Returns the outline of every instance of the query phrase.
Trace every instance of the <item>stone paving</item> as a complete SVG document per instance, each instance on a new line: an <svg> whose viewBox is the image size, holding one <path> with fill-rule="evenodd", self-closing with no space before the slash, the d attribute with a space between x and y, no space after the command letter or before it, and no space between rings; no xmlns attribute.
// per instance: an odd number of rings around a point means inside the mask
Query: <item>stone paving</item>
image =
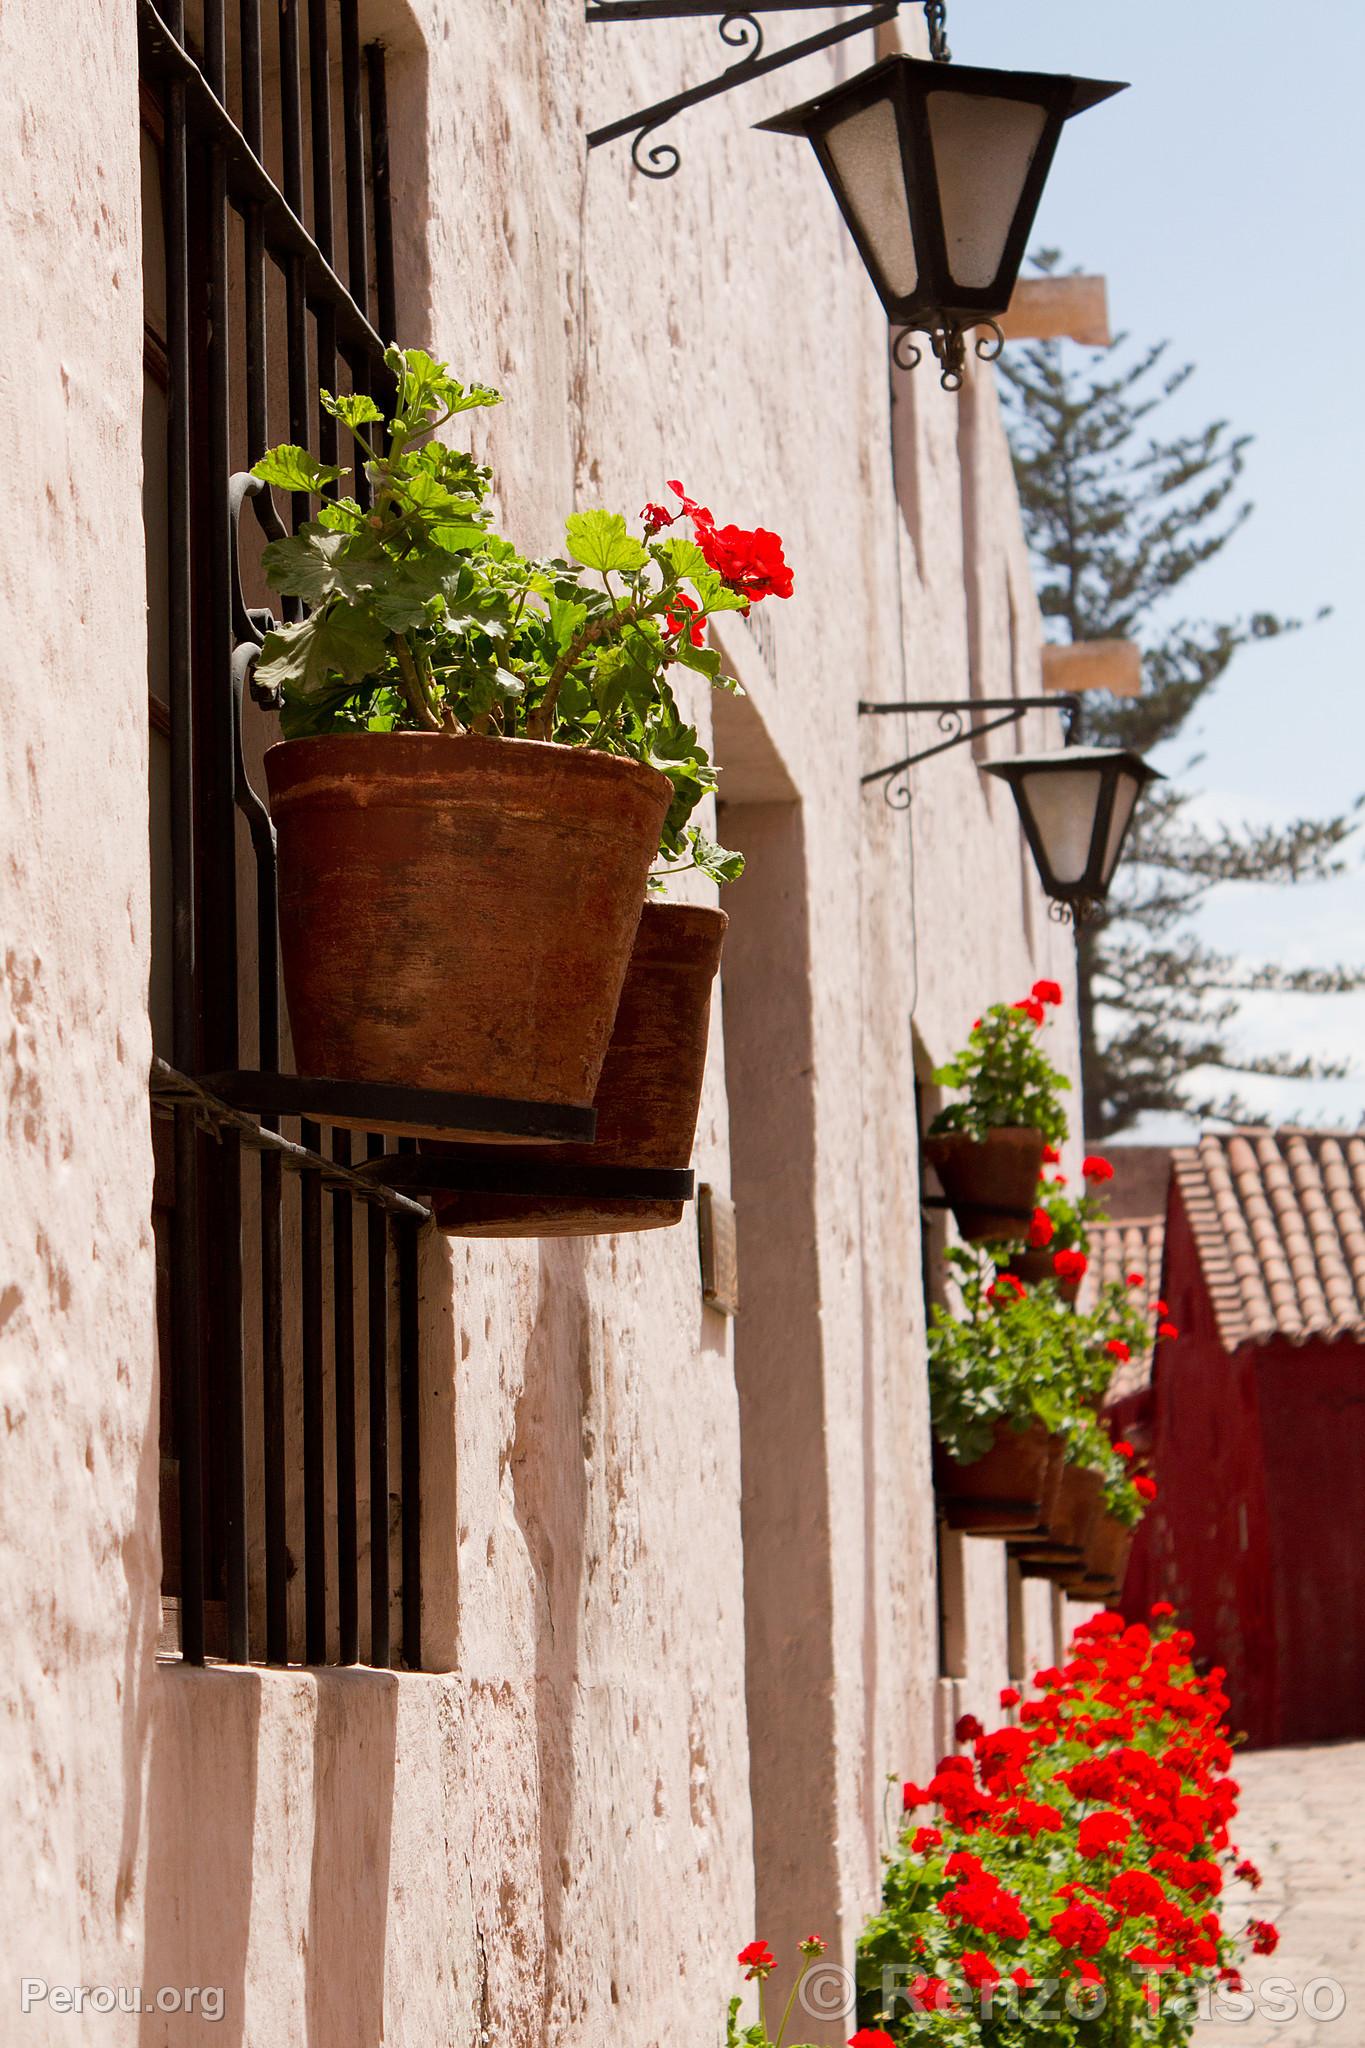
<svg viewBox="0 0 1365 2048"><path fill-rule="evenodd" d="M1365 1744L1336 1744L1239 1755L1232 1770L1243 1791L1235 1840L1264 1873L1264 1889L1253 1895L1239 1886L1230 1900L1225 1922L1231 1927L1242 1912L1275 1922L1282 1942L1272 1958L1253 1957L1244 1972L1257 2011L1243 2020L1210 2018L1197 2026L1194 2048L1365 2048Z"/></svg>

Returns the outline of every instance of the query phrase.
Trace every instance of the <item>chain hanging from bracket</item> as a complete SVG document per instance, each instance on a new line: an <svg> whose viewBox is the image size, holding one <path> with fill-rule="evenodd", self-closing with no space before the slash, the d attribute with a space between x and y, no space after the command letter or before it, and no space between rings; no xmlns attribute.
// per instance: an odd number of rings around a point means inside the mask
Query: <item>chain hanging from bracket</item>
<svg viewBox="0 0 1365 2048"><path fill-rule="evenodd" d="M929 37L930 55L934 62L951 62L951 53L946 36L946 0L924 0Z"/></svg>

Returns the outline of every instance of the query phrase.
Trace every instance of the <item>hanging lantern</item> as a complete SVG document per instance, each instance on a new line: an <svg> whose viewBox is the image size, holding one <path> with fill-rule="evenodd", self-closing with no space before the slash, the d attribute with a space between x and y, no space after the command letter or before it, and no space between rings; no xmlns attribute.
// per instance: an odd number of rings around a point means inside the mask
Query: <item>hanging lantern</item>
<svg viewBox="0 0 1365 2048"><path fill-rule="evenodd" d="M1009 784L1046 894L1079 921L1094 913L1106 898L1130 828L1139 795L1150 782L1163 778L1138 755L1128 750L1074 746L1050 753L1017 756L983 765L983 771Z"/></svg>
<svg viewBox="0 0 1365 2048"><path fill-rule="evenodd" d="M992 360L1004 342L997 323L1009 305L1063 122L1125 89L1123 84L981 68L896 55L794 109L757 125L764 130L809 137L891 321L900 328L893 352L903 368L921 360L911 333L927 333L946 388L959 388L965 367L965 333L974 327L989 330L976 341L977 355Z"/></svg>

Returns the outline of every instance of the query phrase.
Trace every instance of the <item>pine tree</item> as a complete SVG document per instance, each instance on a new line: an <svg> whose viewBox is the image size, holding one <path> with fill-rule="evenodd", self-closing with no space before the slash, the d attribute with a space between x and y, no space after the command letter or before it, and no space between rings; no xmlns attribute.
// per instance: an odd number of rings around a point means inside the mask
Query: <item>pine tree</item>
<svg viewBox="0 0 1365 2048"><path fill-rule="evenodd" d="M1176 611L1176 593L1231 542L1253 509L1239 492L1249 440L1220 419L1198 433L1164 433L1160 413L1193 375L1193 366L1171 369L1167 342L1135 349L1121 336L1114 349L1079 368L1058 342L1035 343L1001 358L1002 393L1024 519L1049 632L1060 640L1130 639L1142 648L1144 682L1140 697L1084 699L1084 737L1094 743L1148 750L1175 737L1247 643L1297 629L1299 622L1263 612L1225 623L1190 622ZM1116 1134L1149 1110L1250 1120L1236 1093L1210 1093L1199 1069L1304 1080L1341 1077L1344 1066L1293 1055L1257 1057L1238 1052L1233 1029L1243 995L1253 991L1318 996L1365 988L1365 971L1338 966L1298 970L1244 962L1206 946L1191 927L1192 915L1218 885L1246 881L1298 884L1343 872L1342 845L1356 828L1355 812L1272 827L1201 828L1190 815L1192 792L1170 781L1154 784L1142 802L1108 910L1078 932L1085 1130L1092 1139ZM1055 251L1034 259L1045 272L1059 267Z"/></svg>

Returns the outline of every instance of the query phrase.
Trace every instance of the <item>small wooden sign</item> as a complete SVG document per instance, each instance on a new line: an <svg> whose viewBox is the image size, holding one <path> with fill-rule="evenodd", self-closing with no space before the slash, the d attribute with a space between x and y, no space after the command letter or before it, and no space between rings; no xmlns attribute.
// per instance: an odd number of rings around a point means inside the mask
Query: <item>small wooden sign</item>
<svg viewBox="0 0 1365 2048"><path fill-rule="evenodd" d="M698 1189L697 1208L702 1291L705 1302L721 1314L736 1316L740 1308L737 1256L736 1212L733 1202L704 1182Z"/></svg>
<svg viewBox="0 0 1365 2048"><path fill-rule="evenodd" d="M1000 324L1007 340L1038 340L1068 338L1084 345L1106 347L1112 344L1107 302L1107 280L1102 276L1064 276L1027 279L1017 283L1009 308Z"/></svg>
<svg viewBox="0 0 1365 2048"><path fill-rule="evenodd" d="M1118 638L1045 645L1042 658L1042 681L1045 689L1071 693L1089 690L1103 690L1117 696L1134 697L1142 693L1142 665L1140 649L1135 643Z"/></svg>

